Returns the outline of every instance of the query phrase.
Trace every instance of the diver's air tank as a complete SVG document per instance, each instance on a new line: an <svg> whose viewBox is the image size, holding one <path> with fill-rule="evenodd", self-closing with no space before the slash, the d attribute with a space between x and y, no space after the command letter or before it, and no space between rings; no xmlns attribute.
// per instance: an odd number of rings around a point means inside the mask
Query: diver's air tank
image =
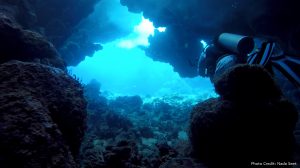
<svg viewBox="0 0 300 168"><path fill-rule="evenodd" d="M248 54L253 50L255 46L254 39L248 36L239 35L235 34L227 33L222 33L218 38L218 42L221 46L230 51L237 54Z"/></svg>

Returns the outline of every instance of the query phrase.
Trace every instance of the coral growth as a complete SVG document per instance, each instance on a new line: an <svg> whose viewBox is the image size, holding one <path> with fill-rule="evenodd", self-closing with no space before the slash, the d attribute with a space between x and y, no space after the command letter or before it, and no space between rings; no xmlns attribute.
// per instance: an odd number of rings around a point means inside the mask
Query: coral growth
<svg viewBox="0 0 300 168"><path fill-rule="evenodd" d="M12 61L0 65L0 88L1 92L0 97L0 149L1 167L59 167L76 167L76 161L83 136L85 128L86 109L86 103L83 97L83 90L78 82L61 70L56 68L34 63L28 63L17 61Z"/></svg>
<svg viewBox="0 0 300 168"><path fill-rule="evenodd" d="M189 113L193 103L191 99L186 100L182 97L178 96L173 96L162 98L142 98L139 96L128 96L116 97L112 99L107 99L99 93L100 85L97 81L93 81L85 86L85 94L88 101L88 130L82 148L82 166L87 168L95 166L102 167L144 167L155 168L160 166L173 158L182 157L188 154L188 140L186 134L186 130L188 125Z"/></svg>

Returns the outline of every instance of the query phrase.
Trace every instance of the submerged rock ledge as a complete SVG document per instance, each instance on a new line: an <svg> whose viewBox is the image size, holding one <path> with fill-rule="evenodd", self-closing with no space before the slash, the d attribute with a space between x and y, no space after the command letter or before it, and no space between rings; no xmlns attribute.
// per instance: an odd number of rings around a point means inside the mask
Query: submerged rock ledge
<svg viewBox="0 0 300 168"><path fill-rule="evenodd" d="M86 116L86 103L83 97L83 91L80 83L59 69L35 63L26 63L18 61L13 61L0 65L0 105L0 155L1 167L5 168L14 167L77 167L76 161L82 137L84 133Z"/></svg>

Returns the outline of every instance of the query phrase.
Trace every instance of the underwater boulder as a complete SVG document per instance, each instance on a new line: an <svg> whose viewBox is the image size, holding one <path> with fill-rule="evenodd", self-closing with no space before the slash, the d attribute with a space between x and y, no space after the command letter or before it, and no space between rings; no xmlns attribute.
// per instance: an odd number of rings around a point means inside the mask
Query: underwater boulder
<svg viewBox="0 0 300 168"><path fill-rule="evenodd" d="M267 72L267 70L260 66L254 65L241 65L233 68L224 73L220 78L216 78L214 84L216 92L224 99L234 101L244 102L251 101L264 101L280 99L282 95L281 91L277 85L274 81L270 73Z"/></svg>
<svg viewBox="0 0 300 168"><path fill-rule="evenodd" d="M3 63L12 60L17 60L27 62L34 62L43 64L55 67L64 70L66 69L64 61L60 57L57 51L53 45L49 42L41 35L35 32L30 31L22 29L20 25L19 25L12 19L4 14L0 14L0 48L1 52L0 63Z"/></svg>
<svg viewBox="0 0 300 168"><path fill-rule="evenodd" d="M295 148L295 144L293 132L298 118L297 110L293 104L284 99L280 91L276 86L271 76L261 66L240 65L231 69L224 73L222 77L216 81L215 87L220 96L219 98L213 98L200 103L193 108L190 123L189 134L194 156L199 159L209 167L250 167L251 162L275 161L284 162L293 161L293 153Z"/></svg>
<svg viewBox="0 0 300 168"><path fill-rule="evenodd" d="M77 167L77 158L80 146L86 126L86 103L83 97L83 89L78 81L75 80L60 69L47 66L41 64L16 61L11 61L0 65L0 137L0 153L1 167L7 168L12 167L30 167L34 168L41 167L61 167L66 168Z"/></svg>

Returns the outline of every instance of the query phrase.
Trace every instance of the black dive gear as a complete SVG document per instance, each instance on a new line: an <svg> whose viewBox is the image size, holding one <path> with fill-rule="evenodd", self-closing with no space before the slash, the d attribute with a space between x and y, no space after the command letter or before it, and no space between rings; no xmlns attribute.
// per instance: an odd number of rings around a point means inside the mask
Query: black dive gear
<svg viewBox="0 0 300 168"><path fill-rule="evenodd" d="M290 81L297 86L300 87L300 57L286 55L283 51L278 44L272 41L268 41L262 42L255 50L255 43L253 38L246 36L239 35L227 33L222 33L215 41L216 44L212 44L207 47L200 56L198 63L198 69L199 75L205 77L209 77L213 79L227 69L232 66L236 64L244 63L249 64L257 64L265 67L268 69L269 67L274 68L278 70Z"/></svg>

